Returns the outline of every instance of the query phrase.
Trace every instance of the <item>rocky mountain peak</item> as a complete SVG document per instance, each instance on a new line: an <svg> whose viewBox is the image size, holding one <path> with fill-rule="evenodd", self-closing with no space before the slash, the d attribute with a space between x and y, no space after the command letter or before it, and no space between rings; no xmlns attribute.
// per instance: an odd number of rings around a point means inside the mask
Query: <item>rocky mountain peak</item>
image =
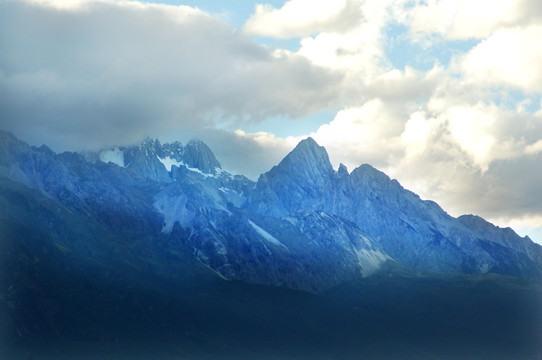
<svg viewBox="0 0 542 360"><path fill-rule="evenodd" d="M151 138L147 136L139 145L140 150L141 149L145 149L154 150L161 147L159 140Z"/></svg>
<svg viewBox="0 0 542 360"><path fill-rule="evenodd" d="M349 175L347 167L345 165L341 163L339 166L338 170L338 174L341 178L346 177Z"/></svg>
<svg viewBox="0 0 542 360"><path fill-rule="evenodd" d="M216 174L216 168L221 169L221 165L209 147L205 143L200 140L190 140L184 149L183 160L186 165L193 168L196 168L207 174Z"/></svg>
<svg viewBox="0 0 542 360"><path fill-rule="evenodd" d="M254 209L263 214L280 217L302 210L316 210L321 209L328 193L332 190L335 173L329 159L327 152L324 147L318 145L313 139L309 137L301 142L277 165L268 172L261 175L256 186L256 191L250 196L247 206Z"/></svg>
<svg viewBox="0 0 542 360"><path fill-rule="evenodd" d="M372 166L368 164L363 164L358 167L352 171L351 176L356 183L361 186L366 187L375 187L386 188L396 182L389 178L386 174L378 170Z"/></svg>
<svg viewBox="0 0 542 360"><path fill-rule="evenodd" d="M301 172L309 178L321 177L322 175L326 176L332 173L333 169L329 159L328 153L324 147L317 144L315 140L309 137L307 139L303 140L279 163L278 168L285 168L291 170L296 170Z"/></svg>

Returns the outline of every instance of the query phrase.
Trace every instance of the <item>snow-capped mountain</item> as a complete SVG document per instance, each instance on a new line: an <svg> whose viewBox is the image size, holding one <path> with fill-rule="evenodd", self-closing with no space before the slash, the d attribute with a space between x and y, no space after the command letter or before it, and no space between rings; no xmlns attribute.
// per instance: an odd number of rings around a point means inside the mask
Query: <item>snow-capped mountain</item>
<svg viewBox="0 0 542 360"><path fill-rule="evenodd" d="M382 269L399 268L438 274L477 274L494 273L523 277L542 277L542 247L508 229L501 229L475 216L451 217L434 202L425 201L370 165L362 165L349 173L344 164L334 171L325 149L309 138L301 142L277 165L254 182L241 175L233 175L224 170L210 149L202 141L192 141L185 145L179 143L161 144L158 140L148 139L135 146L106 149L93 153L55 153L46 147L32 148L9 133L0 132L0 177L10 184L21 184L53 201L61 209L65 209L101 229L129 234L136 229L143 236L161 244L181 244L199 262L222 278L319 292L346 281L369 276ZM88 249L83 239L66 235L59 240L63 249ZM1 193L8 205L4 217L17 221L16 200ZM159 258L148 263L172 277L179 276L161 265ZM45 232L57 233L54 212Z"/></svg>

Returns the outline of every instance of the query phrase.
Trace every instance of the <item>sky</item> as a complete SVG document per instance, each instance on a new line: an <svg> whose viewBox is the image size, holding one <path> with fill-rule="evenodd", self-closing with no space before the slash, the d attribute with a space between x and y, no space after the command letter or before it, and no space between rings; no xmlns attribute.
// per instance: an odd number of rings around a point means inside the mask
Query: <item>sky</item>
<svg viewBox="0 0 542 360"><path fill-rule="evenodd" d="M212 148L225 169L254 179L280 161L300 140L310 136L327 149L334 167L343 162L350 170L368 162L425 199L437 201L450 215L477 214L502 227L508 226L542 244L542 32L542 3L537 0L392 0L299 0L254 2L247 0L168 0L148 2L104 0L0 0L0 126L33 145L47 144L56 151L78 151L133 144L150 135L163 141L201 139Z"/></svg>

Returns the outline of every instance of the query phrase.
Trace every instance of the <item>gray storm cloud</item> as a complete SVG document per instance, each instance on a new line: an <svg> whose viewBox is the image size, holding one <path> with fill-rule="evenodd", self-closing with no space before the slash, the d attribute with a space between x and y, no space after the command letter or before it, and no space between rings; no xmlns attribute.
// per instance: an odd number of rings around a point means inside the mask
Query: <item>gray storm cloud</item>
<svg viewBox="0 0 542 360"><path fill-rule="evenodd" d="M292 118L301 117L329 105L340 95L341 75L312 65L300 56L273 56L271 50L256 44L229 25L196 9L182 6L144 5L140 3L90 2L67 9L61 9L37 3L8 1L0 3L0 115L3 127L28 141L50 143L59 150L79 148L83 142L87 148L134 142L146 135L154 135L169 129L191 132L214 126L216 122L241 124L245 121L257 121L268 116L284 115Z"/></svg>

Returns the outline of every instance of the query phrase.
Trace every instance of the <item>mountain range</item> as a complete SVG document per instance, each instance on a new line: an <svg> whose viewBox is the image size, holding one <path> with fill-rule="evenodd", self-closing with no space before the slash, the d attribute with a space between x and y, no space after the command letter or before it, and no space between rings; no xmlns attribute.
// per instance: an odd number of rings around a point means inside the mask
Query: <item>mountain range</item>
<svg viewBox="0 0 542 360"><path fill-rule="evenodd" d="M108 149L97 152L56 154L45 146L31 147L4 131L0 136L0 174L5 181L22 184L54 202L57 206L117 229L138 224L149 237L166 238L189 245L195 258L223 278L318 292L355 278L369 276L382 268L397 266L413 271L437 274L481 274L492 273L538 279L542 276L542 247L508 228L499 228L476 216L468 215L453 218L432 201L425 201L370 165L364 164L350 172L341 164L337 172L333 169L326 151L311 138L304 139L277 165L254 182L241 175L233 175L224 170L208 146L200 141L191 141L184 146L178 142L164 144L148 138L137 146ZM75 244L67 243L62 245L69 249Z"/></svg>
<svg viewBox="0 0 542 360"><path fill-rule="evenodd" d="M365 164L349 172L343 164L334 170L325 149L310 138L303 140L277 165L254 181L226 171L206 144L200 141L162 143L149 138L134 146L112 148L94 152L66 152L58 154L46 146L32 147L7 132L0 132L0 225L3 272L0 297L0 321L11 324L4 338L43 338L72 331L85 338L107 338L102 327L93 328L78 308L68 316L59 308L75 306L71 299L76 297L94 317L115 317L120 308L137 309L137 318L147 325L140 317L158 306L168 309L177 301L192 309L188 314L174 307L183 317L175 320L176 327L197 329L210 312L219 318L225 316L219 308L263 292L258 286L270 286L263 297L286 296L296 309L307 300L296 292L315 294L341 293L348 284L366 284L386 294L384 304L396 295L397 288L381 290L376 284L387 284L398 276L422 291L424 300L429 294L424 282L465 276L474 279L516 279L505 281L539 283L542 278L542 247L508 228L500 228L475 215L452 217L435 202L424 200L372 166ZM235 312L235 322L247 315L275 324L262 309L276 308L262 300L261 307ZM147 305L132 302L134 297L146 299L148 292L158 292ZM366 288L355 287L355 293L370 300ZM514 317L508 324L524 319L512 305ZM136 316L128 312L119 322L129 323ZM160 323L167 329L173 324L161 317ZM164 289L170 287L176 289L173 295ZM300 333L308 334L314 330L304 328ZM359 311L359 305L352 305L351 311ZM415 308L424 302L416 298ZM344 319L352 317L345 309ZM207 304L203 311L198 303Z"/></svg>

